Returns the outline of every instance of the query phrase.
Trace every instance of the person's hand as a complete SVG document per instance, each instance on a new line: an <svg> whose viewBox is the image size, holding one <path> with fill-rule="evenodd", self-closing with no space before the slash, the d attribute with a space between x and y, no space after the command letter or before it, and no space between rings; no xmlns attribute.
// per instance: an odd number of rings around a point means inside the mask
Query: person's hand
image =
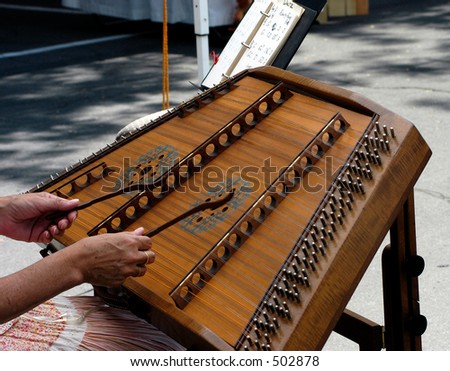
<svg viewBox="0 0 450 371"><path fill-rule="evenodd" d="M120 286L126 278L131 276L135 277L144 275L146 271L146 265L154 262L155 258L154 252L150 250L152 246L152 242L150 238L144 235L144 228L139 228L132 232L108 233L85 238L66 248L69 253L69 249L74 255L73 264L79 269L83 276L82 282L90 283L95 286L112 287Z"/></svg>
<svg viewBox="0 0 450 371"><path fill-rule="evenodd" d="M46 192L24 194L8 196L0 198L0 233L13 239L31 242L36 242L49 243L54 237L62 235L66 229L70 227L77 215L76 211L68 212L80 204L78 199L68 200ZM56 221L45 220L45 216L54 211L68 211L67 216Z"/></svg>

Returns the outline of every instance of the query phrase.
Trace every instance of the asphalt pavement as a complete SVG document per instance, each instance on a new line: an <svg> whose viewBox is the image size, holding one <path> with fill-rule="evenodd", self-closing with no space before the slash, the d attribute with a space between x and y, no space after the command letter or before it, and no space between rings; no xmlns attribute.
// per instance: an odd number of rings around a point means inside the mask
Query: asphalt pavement
<svg viewBox="0 0 450 371"><path fill-rule="evenodd" d="M1 195L27 191L56 172L82 159L113 141L117 132L130 122L162 109L162 54L161 25L145 21L131 22L101 17L61 8L58 1L43 1L0 1L0 173ZM428 318L428 328L422 338L423 350L450 350L450 316L446 308L450 307L450 169L447 161L450 156L448 116L450 111L450 3L446 0L427 0L426 2L412 1L376 7L366 16L336 18L314 26L288 67L293 72L359 93L402 116L415 124L433 151L432 157L415 188L417 243L418 253L425 258L426 268L419 281L422 314ZM197 83L195 39L193 27L188 25L171 25L169 29L170 99L173 106L193 97L198 92L191 82ZM377 254L347 307L377 322L383 323L380 260ZM0 272L5 276L40 259L38 246L1 238ZM325 346L325 350L355 350L358 346L334 333ZM230 32L225 28L211 31L210 49L219 53ZM72 294L91 293L89 285L83 285L68 292Z"/></svg>

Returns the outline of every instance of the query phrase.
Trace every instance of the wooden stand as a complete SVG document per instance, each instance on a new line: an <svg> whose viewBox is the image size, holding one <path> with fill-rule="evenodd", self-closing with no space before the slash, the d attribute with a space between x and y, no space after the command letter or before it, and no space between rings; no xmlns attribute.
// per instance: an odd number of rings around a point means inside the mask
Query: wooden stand
<svg viewBox="0 0 450 371"><path fill-rule="evenodd" d="M417 255L416 246L414 202L413 190L412 190L390 229L390 237L391 243L384 248L382 258L383 292L385 325L384 327L348 310L344 311L334 331L347 338L359 344L360 350L379 350L383 349L396 351L401 350L422 350L421 335L425 332L427 325L426 318L420 314L419 300L418 277L424 269L424 259Z"/></svg>

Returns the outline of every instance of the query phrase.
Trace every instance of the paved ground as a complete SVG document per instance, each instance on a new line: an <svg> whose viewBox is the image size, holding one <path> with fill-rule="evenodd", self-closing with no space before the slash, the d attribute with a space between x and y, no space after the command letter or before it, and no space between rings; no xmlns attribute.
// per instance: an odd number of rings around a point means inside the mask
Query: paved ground
<svg viewBox="0 0 450 371"><path fill-rule="evenodd" d="M133 120L161 109L161 26L147 22L117 22L61 9L58 1L0 1L0 182L2 195L25 191L54 173L112 142L117 131ZM396 6L384 6L371 10L369 16L338 18L314 27L289 66L288 70L360 93L414 122L433 151L433 157L416 186L416 222L419 253L426 259L426 269L420 280L421 307L429 322L423 341L424 350L449 350L450 320L447 309L450 304L448 284L450 280L450 180L448 136L445 132L450 108L450 33L450 4L445 0L427 0L427 2L412 1ZM170 26L170 81L172 106L193 97L197 91L188 81L197 82L194 30L186 26ZM379 258L376 257L348 307L378 322L383 322ZM37 245L20 243L3 238L0 242L3 254L0 266L1 274L7 274L40 259ZM324 348L331 350L356 349L355 345L334 334ZM210 47L219 51L223 44L216 31ZM80 293L89 290L89 286L82 286L71 292ZM22 6L37 4L47 9L26 8ZM21 9L8 7L20 3Z"/></svg>

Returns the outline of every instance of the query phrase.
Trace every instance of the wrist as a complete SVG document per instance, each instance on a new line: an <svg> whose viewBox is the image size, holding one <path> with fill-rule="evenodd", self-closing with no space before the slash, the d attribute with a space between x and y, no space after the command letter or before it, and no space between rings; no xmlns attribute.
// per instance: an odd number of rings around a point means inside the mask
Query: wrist
<svg viewBox="0 0 450 371"><path fill-rule="evenodd" d="M5 225L8 220L8 210L11 199L11 196L4 196L0 197L0 235L6 235L7 237L7 231L5 227Z"/></svg>
<svg viewBox="0 0 450 371"><path fill-rule="evenodd" d="M65 275L71 286L76 286L82 284L86 282L86 277L85 273L86 269L85 260L82 253L82 249L77 246L78 242L61 250L52 255L59 257L61 261L60 263L65 269Z"/></svg>

